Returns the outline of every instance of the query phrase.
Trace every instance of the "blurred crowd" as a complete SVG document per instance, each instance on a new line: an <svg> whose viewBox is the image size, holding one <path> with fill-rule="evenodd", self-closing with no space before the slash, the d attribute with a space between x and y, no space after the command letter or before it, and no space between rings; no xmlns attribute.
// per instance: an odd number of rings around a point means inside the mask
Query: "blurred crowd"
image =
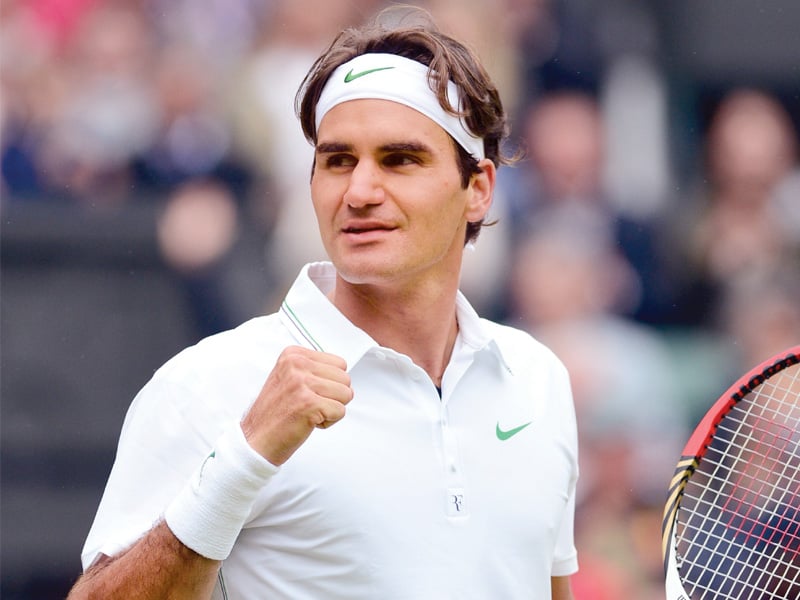
<svg viewBox="0 0 800 600"><path fill-rule="evenodd" d="M661 598L660 519L666 486L685 439L697 419L738 373L800 340L800 180L797 127L788 108L769 89L733 85L715 102L701 131L693 169L680 173L670 158L670 89L657 59L659 32L640 3L610 3L617 9L600 15L579 9L585 3L544 0L431 0L422 2L443 28L474 45L498 84L512 119L510 150L522 156L516 167L501 169L493 216L498 223L484 230L464 266L463 289L482 314L526 329L553 348L570 369L578 414L582 461L577 531L582 570L575 580L576 599ZM293 96L310 63L344 25L363 22L389 3L379 0L4 0L0 10L2 170L0 212L29 202L74 207L74 211L122 211L133 203L153 206L160 254L185 289L200 337L252 316L273 310L302 263L324 258L308 194L311 152L294 117Z"/></svg>

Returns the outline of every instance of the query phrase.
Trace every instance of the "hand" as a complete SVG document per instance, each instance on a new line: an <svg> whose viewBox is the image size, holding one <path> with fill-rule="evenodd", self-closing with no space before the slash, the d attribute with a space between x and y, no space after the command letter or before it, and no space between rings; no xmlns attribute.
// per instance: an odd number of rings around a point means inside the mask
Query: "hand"
<svg viewBox="0 0 800 600"><path fill-rule="evenodd" d="M305 441L315 428L327 428L345 416L345 405L354 397L345 361L338 356L297 346L289 346L282 352L253 405L241 423L247 442L271 463L277 466L283 464Z"/></svg>

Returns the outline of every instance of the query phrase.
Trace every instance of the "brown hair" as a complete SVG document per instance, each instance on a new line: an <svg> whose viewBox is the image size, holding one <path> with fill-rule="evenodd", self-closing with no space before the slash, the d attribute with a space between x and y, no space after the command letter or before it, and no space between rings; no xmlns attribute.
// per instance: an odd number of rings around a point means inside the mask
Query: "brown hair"
<svg viewBox="0 0 800 600"><path fill-rule="evenodd" d="M477 56L463 44L440 31L426 12L420 10L413 13L418 22L412 24L387 26L382 19L388 14L385 10L370 24L360 28L348 28L340 33L325 52L315 61L297 93L295 106L305 136L312 144L316 143L315 113L317 103L324 87L333 71L339 66L357 56L370 53L383 53L396 54L429 66L429 83L443 109L452 114L462 117L472 133L484 140L485 155L497 166L510 163L514 160L503 155L501 145L508 133L507 119L497 90ZM472 175L480 171L476 159L453 140L463 187L467 186ZM459 88L463 105L461 111L449 104L447 97L447 80L453 81ZM480 221L467 224L466 242L476 239L484 222Z"/></svg>

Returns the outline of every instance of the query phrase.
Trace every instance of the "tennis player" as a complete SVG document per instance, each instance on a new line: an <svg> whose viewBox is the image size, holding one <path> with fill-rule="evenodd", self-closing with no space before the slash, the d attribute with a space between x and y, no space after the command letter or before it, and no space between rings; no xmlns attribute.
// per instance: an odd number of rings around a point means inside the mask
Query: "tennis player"
<svg viewBox="0 0 800 600"><path fill-rule="evenodd" d="M312 67L297 97L302 128L315 148L311 193L321 236L331 262L306 265L275 315L262 316L183 351L158 370L134 400L124 423L116 460L82 555L84 571L70 598L361 599L572 599L568 577L578 569L573 533L577 460L576 424L567 373L551 352L523 332L480 319L457 288L464 246L478 235L492 199L507 121L496 89L472 53L429 23L400 28L368 27L343 32Z"/></svg>

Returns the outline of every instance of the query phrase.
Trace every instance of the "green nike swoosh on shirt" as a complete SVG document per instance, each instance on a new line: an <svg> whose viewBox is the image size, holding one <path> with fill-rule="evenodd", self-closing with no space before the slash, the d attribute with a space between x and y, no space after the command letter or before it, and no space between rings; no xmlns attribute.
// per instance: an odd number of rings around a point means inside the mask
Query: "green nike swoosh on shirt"
<svg viewBox="0 0 800 600"><path fill-rule="evenodd" d="M386 67L382 67L365 70L354 74L352 69L345 75L344 82L348 83L354 80L374 72L386 70L396 68L392 66L388 66Z"/></svg>
<svg viewBox="0 0 800 600"><path fill-rule="evenodd" d="M531 421L509 430L502 430L498 422L496 426L496 435L499 440L503 441L507 440L518 433L524 429L532 423Z"/></svg>

